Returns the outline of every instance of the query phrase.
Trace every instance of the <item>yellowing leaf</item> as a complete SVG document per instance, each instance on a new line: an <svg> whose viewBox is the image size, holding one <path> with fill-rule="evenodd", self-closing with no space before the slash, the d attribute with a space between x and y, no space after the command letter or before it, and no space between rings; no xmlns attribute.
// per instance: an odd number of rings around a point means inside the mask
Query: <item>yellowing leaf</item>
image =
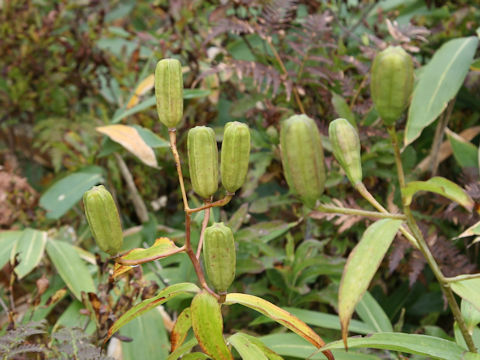
<svg viewBox="0 0 480 360"><path fill-rule="evenodd" d="M294 332L308 341L318 348L322 347L325 344L321 337L302 321L290 313L267 301L261 298L251 295L239 293L227 293L225 304L227 305L234 304L240 304L255 310L259 312L284 326ZM329 351L323 351L324 355L330 360L334 360L333 354Z"/></svg>
<svg viewBox="0 0 480 360"><path fill-rule="evenodd" d="M145 164L152 167L157 167L157 161L154 152L151 147L146 144L135 128L126 125L116 124L96 128L97 131L108 136L112 140L118 143L141 160Z"/></svg>
<svg viewBox="0 0 480 360"><path fill-rule="evenodd" d="M153 88L154 84L154 74L152 74L140 82L135 90L134 95L132 96L127 104L126 108L129 109L139 103L140 97Z"/></svg>

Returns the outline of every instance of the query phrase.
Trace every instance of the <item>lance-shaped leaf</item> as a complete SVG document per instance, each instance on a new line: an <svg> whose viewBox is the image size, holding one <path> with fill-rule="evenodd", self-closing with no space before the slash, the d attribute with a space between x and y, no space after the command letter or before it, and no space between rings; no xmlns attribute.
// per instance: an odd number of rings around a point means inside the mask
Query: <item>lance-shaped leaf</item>
<svg viewBox="0 0 480 360"><path fill-rule="evenodd" d="M190 308L186 308L181 312L176 321L170 336L171 348L171 352L174 352L178 347L182 345L185 340L187 336L188 332L192 325L191 318L191 313Z"/></svg>
<svg viewBox="0 0 480 360"><path fill-rule="evenodd" d="M183 248L177 247L173 241L165 237L157 238L155 242L150 248L136 248L131 250L127 253L115 259L116 262L123 265L138 265L147 262L151 261L168 256L175 253L181 252Z"/></svg>
<svg viewBox="0 0 480 360"><path fill-rule="evenodd" d="M410 205L415 194L419 191L427 191L436 193L460 204L469 211L473 210L474 203L470 196L460 186L445 178L441 177L434 177L426 181L415 181L408 183L402 191L406 205Z"/></svg>
<svg viewBox="0 0 480 360"><path fill-rule="evenodd" d="M282 360L284 359L275 352L267 347L262 341L253 336L239 332L229 337L228 341L233 345L242 357L242 358L247 360L249 359Z"/></svg>
<svg viewBox="0 0 480 360"><path fill-rule="evenodd" d="M119 318L115 322L109 330L105 342L117 331L123 326L132 320L157 306L162 304L175 297L181 294L190 293L195 293L199 291L199 289L194 283L179 283L167 287L161 290L156 296L143 301L131 308Z"/></svg>
<svg viewBox="0 0 480 360"><path fill-rule="evenodd" d="M478 148L470 142L466 140L459 135L452 131L447 128L446 127L445 131L450 142L454 157L456 161L462 168L466 167L470 167L474 168L478 167Z"/></svg>
<svg viewBox="0 0 480 360"><path fill-rule="evenodd" d="M259 312L284 326L310 342L318 348L322 347L325 344L321 337L316 334L308 325L290 313L263 299L252 295L237 293L227 293L225 304L227 305L234 304L240 304L255 310ZM329 360L335 359L330 351L325 351L324 354Z"/></svg>
<svg viewBox="0 0 480 360"><path fill-rule="evenodd" d="M150 146L148 146L135 128L130 126L119 124L97 127L96 130L101 133L108 136L112 140L118 143L147 165L153 167L157 167L157 162L155 154Z"/></svg>
<svg viewBox="0 0 480 360"><path fill-rule="evenodd" d="M261 349L254 344L247 338L241 333L236 333L228 338L229 343L234 346L240 355L242 359L246 360L250 359L263 360L268 360L268 359Z"/></svg>
<svg viewBox="0 0 480 360"><path fill-rule="evenodd" d="M480 235L480 221L479 221L460 234L457 238L469 237L470 236L476 236Z"/></svg>
<svg viewBox="0 0 480 360"><path fill-rule="evenodd" d="M194 346L198 344L196 337L192 337L191 339L186 342L181 346L178 347L175 351L170 354L166 360L176 360L182 356L182 360L183 359L185 355L184 354L188 353Z"/></svg>
<svg viewBox="0 0 480 360"><path fill-rule="evenodd" d="M432 359L453 360L461 360L465 350L454 342L440 338L425 335L398 333L377 333L364 337L352 337L348 338L348 343L351 348L361 347L362 348L368 348L383 349L427 356ZM322 349L342 349L343 345L342 341L335 341L323 347Z"/></svg>
<svg viewBox="0 0 480 360"><path fill-rule="evenodd" d="M464 299L470 302L476 309L480 311L480 278L473 279L463 280L451 283L451 287L454 292Z"/></svg>
<svg viewBox="0 0 480 360"><path fill-rule="evenodd" d="M12 250L16 245L23 233L23 231L10 230L12 231L4 231L0 232L0 269L11 259L12 255Z"/></svg>
<svg viewBox="0 0 480 360"><path fill-rule="evenodd" d="M43 257L47 238L47 232L36 230L28 228L23 231L21 236L15 245L12 250L14 253L18 253L19 265L14 269L19 279L20 279L29 273L36 267Z"/></svg>
<svg viewBox="0 0 480 360"><path fill-rule="evenodd" d="M363 235L360 241L350 254L347 261L341 280L339 292L339 313L342 330L342 336L346 349L349 323L356 305L359 301L367 289L371 281L402 223L402 220L384 219L376 222L369 226Z"/></svg>
<svg viewBox="0 0 480 360"><path fill-rule="evenodd" d="M406 126L404 142L406 146L419 137L424 128L433 122L442 112L446 107L449 101L454 98L463 83L473 59L478 43L478 37L473 36L462 38L454 39L446 43L436 52L431 60L422 71L418 82L413 93Z"/></svg>
<svg viewBox="0 0 480 360"><path fill-rule="evenodd" d="M191 314L192 328L200 346L204 352L216 360L233 360L233 357L223 338L223 319L220 308L220 305L214 296L205 291L203 291L194 297L191 304Z"/></svg>

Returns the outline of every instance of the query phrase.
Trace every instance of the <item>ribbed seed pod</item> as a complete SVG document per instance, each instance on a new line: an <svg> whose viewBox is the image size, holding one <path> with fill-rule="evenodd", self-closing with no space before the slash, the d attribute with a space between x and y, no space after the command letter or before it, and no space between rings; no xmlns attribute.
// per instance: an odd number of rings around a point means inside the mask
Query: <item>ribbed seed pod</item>
<svg viewBox="0 0 480 360"><path fill-rule="evenodd" d="M414 69L412 59L400 46L395 47L389 47L378 54L375 58L372 66L370 87L372 100L379 115L385 124L389 126L394 124L398 120L409 103L413 88L414 78Z"/></svg>
<svg viewBox="0 0 480 360"><path fill-rule="evenodd" d="M200 346L205 353L215 360L233 360L233 356L227 346L223 337L223 318L222 318L220 305L215 297L204 291L202 291L193 298L190 308L191 312L192 328Z"/></svg>
<svg viewBox="0 0 480 360"><path fill-rule="evenodd" d="M203 249L204 263L207 276L210 282L218 293L225 293L235 278L236 256L234 238L232 230L223 223L216 223L206 229L204 235L204 245Z"/></svg>
<svg viewBox="0 0 480 360"><path fill-rule="evenodd" d="M218 188L218 151L214 131L210 128L203 126L198 126L189 130L187 142L190 177L194 191L203 198L208 198L216 192Z"/></svg>
<svg viewBox="0 0 480 360"><path fill-rule="evenodd" d="M117 254L120 250L123 244L123 235L118 211L112 196L104 186L100 185L94 187L83 194L83 199L86 217L92 234L101 250L106 252L111 255Z"/></svg>
<svg viewBox="0 0 480 360"><path fill-rule="evenodd" d="M308 206L313 206L323 192L325 180L324 155L319 131L313 119L305 115L294 115L283 122L281 127L280 140L282 155L282 163L286 179L291 191L299 195L304 203Z"/></svg>
<svg viewBox="0 0 480 360"><path fill-rule="evenodd" d="M177 59L163 59L158 62L155 71L155 90L157 110L160 121L169 128L175 128L181 120L183 115L183 80L181 64Z"/></svg>
<svg viewBox="0 0 480 360"><path fill-rule="evenodd" d="M331 122L329 126L329 137L333 151L335 157L344 170L352 185L354 185L362 181L362 172L360 148L360 141L356 130L346 119L340 118Z"/></svg>
<svg viewBox="0 0 480 360"><path fill-rule="evenodd" d="M229 122L225 125L221 153L221 180L224 187L227 191L233 193L239 189L243 184L247 174L249 161L250 147L250 132L247 125L239 122Z"/></svg>

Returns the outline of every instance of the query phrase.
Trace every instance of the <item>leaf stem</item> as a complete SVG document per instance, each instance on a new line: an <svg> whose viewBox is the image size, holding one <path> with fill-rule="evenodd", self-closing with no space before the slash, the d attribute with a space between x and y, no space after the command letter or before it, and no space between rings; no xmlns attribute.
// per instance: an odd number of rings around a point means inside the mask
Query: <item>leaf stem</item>
<svg viewBox="0 0 480 360"><path fill-rule="evenodd" d="M452 283L461 281L465 280L476 279L480 278L480 273L475 273L477 274L466 274L460 275L453 277L445 277L445 281L449 283Z"/></svg>
<svg viewBox="0 0 480 360"><path fill-rule="evenodd" d="M182 172L180 159L176 145L176 130L175 128L171 128L167 131L169 131L169 135L170 143L171 150L174 157L176 167L178 175L184 206L184 209L187 213L190 209L188 204L188 200L187 198L185 189L183 176Z"/></svg>
<svg viewBox="0 0 480 360"><path fill-rule="evenodd" d="M197 259L201 258L200 257L204 239L204 236L205 230L208 225L209 220L210 216L210 208L206 208L204 214L204 218L202 222L202 224L200 236L196 254Z"/></svg>
<svg viewBox="0 0 480 360"><path fill-rule="evenodd" d="M413 215L409 207L404 200L403 191L405 184L405 179L396 132L394 126L390 126L388 129L394 149L395 160L402 196L402 201L405 214L407 218L407 224L417 241L418 247L427 261L434 275L441 286L443 292L464 339L470 352L477 353L475 345L466 325L449 283L446 279L433 256Z"/></svg>
<svg viewBox="0 0 480 360"><path fill-rule="evenodd" d="M225 205L229 203L232 198L234 194L230 193L227 193L223 199L215 201L216 202L206 202L206 204L200 207L191 209L190 208L186 210L189 213L193 213L212 208L213 207L220 207Z"/></svg>
<svg viewBox="0 0 480 360"><path fill-rule="evenodd" d="M359 209L338 207L330 205L321 204L314 210L320 211L326 213L336 213L340 214L361 216L366 217L370 217L382 219L389 219L406 220L406 216L403 214L395 214L380 212L370 211Z"/></svg>

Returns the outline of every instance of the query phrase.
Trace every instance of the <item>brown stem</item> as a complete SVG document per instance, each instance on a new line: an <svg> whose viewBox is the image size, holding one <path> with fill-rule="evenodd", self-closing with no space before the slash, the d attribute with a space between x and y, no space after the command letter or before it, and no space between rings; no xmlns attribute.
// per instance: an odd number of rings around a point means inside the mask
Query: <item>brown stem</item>
<svg viewBox="0 0 480 360"><path fill-rule="evenodd" d="M288 72L281 58L275 48L270 37L266 35L265 39L274 55L282 71L285 76L288 76ZM294 95L295 100L302 114L305 114L305 110L302 103L297 89L296 88L295 83L292 88L292 91Z"/></svg>
<svg viewBox="0 0 480 360"><path fill-rule="evenodd" d="M201 258L200 257L204 239L204 234L205 230L208 225L209 220L210 216L210 208L206 208L204 214L204 218L202 222L202 226L200 236L196 254L197 259Z"/></svg>
<svg viewBox="0 0 480 360"><path fill-rule="evenodd" d="M140 259L134 260L123 259L119 258L115 259L115 262L121 265L132 266L138 265L163 258L167 257L171 255L185 251L186 249L185 245L183 246L175 249L164 253L148 257Z"/></svg>
<svg viewBox="0 0 480 360"><path fill-rule="evenodd" d="M181 189L182 197L184 205L184 210L189 212L190 208L189 207L185 189L183 176L182 172L180 159L176 145L176 129L174 128L170 128L169 130L169 134L170 144L171 150L174 157L176 167L178 175L180 185Z"/></svg>
<svg viewBox="0 0 480 360"><path fill-rule="evenodd" d="M190 209L190 208L186 211L189 213L193 213L212 208L213 207L218 207L223 206L229 203L232 198L234 194L228 193L227 194L223 199L215 201L216 202L207 203L201 207Z"/></svg>

